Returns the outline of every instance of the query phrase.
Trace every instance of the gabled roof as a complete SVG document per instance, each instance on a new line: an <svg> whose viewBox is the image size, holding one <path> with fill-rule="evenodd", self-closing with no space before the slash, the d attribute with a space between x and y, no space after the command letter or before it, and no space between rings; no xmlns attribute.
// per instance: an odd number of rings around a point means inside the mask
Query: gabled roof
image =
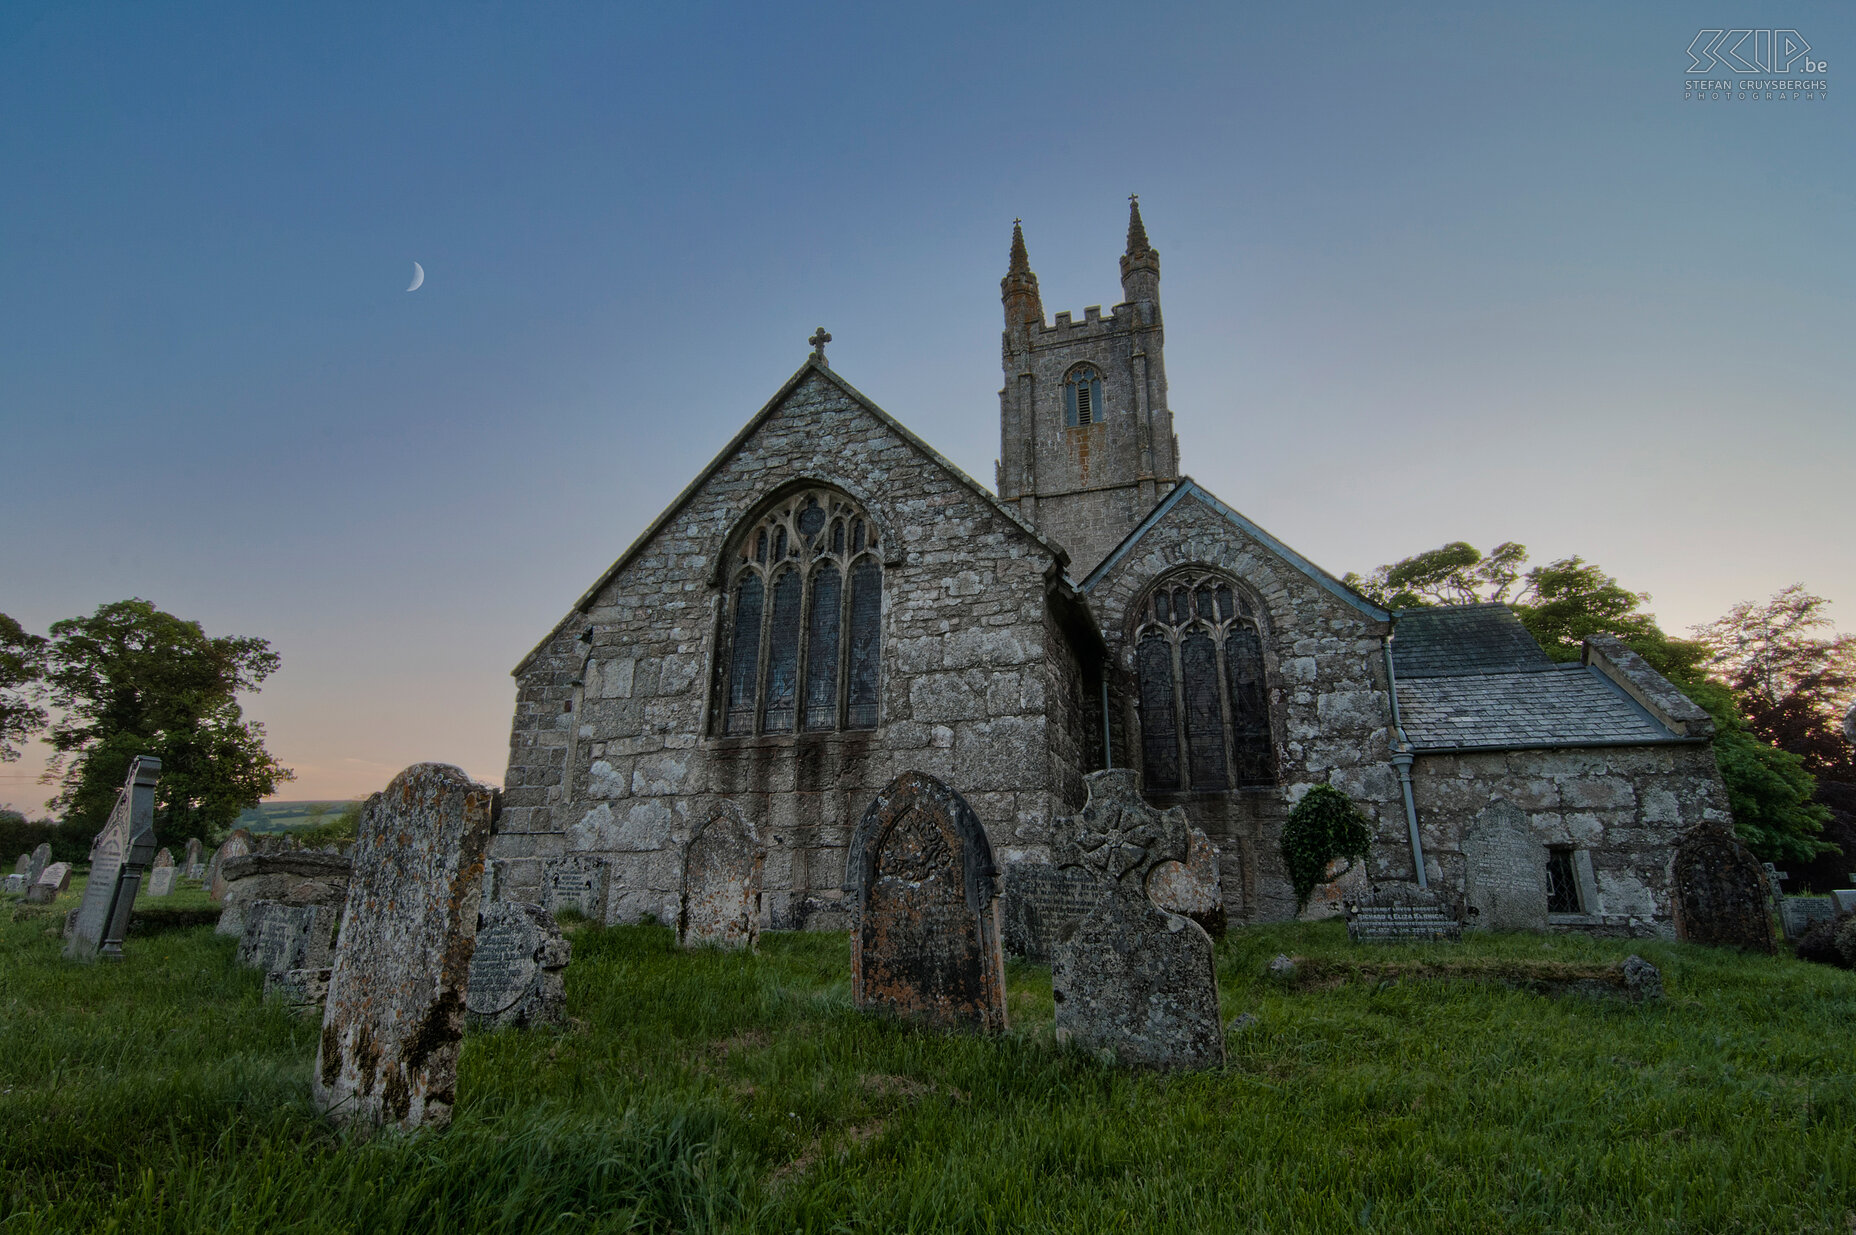
<svg viewBox="0 0 1856 1235"><path fill-rule="evenodd" d="M1471 674L1505 670L1539 670L1553 667L1554 663L1507 604L1492 603L1399 610L1396 615L1392 646L1400 679Z"/></svg>
<svg viewBox="0 0 1856 1235"><path fill-rule="evenodd" d="M1576 664L1548 664L1542 669L1501 670L1455 675L1406 678L1401 661L1397 686L1402 728L1416 753L1441 750L1501 750L1543 747L1674 743L1692 740L1673 733L1596 669Z"/></svg>
<svg viewBox="0 0 1856 1235"><path fill-rule="evenodd" d="M660 530L691 501L699 490L741 447L762 424L772 417L808 376L816 372L907 443L967 487L991 509L1052 555L1059 567L1068 563L1068 553L1025 521L980 484L842 378L818 356L813 354L733 437L572 606L568 614L520 661L511 674L520 674L560 633L576 613L589 609L600 590L644 550Z"/></svg>
<svg viewBox="0 0 1856 1235"><path fill-rule="evenodd" d="M1217 513L1323 588L1371 619L1384 622L1392 619L1392 613L1374 604L1240 513L1226 505L1188 476L1184 476L1172 490L1079 585L1078 590L1088 594L1171 510L1190 497Z"/></svg>

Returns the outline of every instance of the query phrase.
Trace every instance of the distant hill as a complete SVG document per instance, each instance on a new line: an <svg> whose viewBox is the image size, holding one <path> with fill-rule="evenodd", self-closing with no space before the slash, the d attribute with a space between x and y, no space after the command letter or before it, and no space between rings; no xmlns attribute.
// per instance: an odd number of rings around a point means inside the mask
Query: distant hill
<svg viewBox="0 0 1856 1235"><path fill-rule="evenodd" d="M235 825L256 833L282 832L306 826L312 822L312 812L319 808L328 816L337 815L347 804L347 800L305 801L269 801L244 811L239 817Z"/></svg>

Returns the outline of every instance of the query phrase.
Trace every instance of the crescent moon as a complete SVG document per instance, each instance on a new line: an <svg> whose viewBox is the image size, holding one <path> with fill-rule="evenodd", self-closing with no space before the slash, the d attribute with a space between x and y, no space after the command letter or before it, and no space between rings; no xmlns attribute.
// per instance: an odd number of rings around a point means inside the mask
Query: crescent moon
<svg viewBox="0 0 1856 1235"><path fill-rule="evenodd" d="M406 291L410 292L418 290L422 285L425 277L425 273L421 264L415 261L413 277L411 282Z"/></svg>

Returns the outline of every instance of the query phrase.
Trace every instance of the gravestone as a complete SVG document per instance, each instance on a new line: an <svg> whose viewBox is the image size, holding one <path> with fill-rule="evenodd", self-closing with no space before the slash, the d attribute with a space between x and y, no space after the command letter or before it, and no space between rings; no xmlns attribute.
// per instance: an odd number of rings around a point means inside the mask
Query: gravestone
<svg viewBox="0 0 1856 1235"><path fill-rule="evenodd" d="M45 867L36 883L26 890L28 903L47 904L53 902L60 893L68 889L71 881L71 868L68 863L56 862Z"/></svg>
<svg viewBox="0 0 1856 1235"><path fill-rule="evenodd" d="M1461 939L1462 924L1447 911L1441 899L1434 893L1410 883L1394 883L1374 887L1366 896L1346 903L1349 941L1359 943L1404 943L1455 942Z"/></svg>
<svg viewBox="0 0 1856 1235"><path fill-rule="evenodd" d="M171 868L175 867L175 859L170 849L163 847L157 853L152 865L154 869Z"/></svg>
<svg viewBox="0 0 1856 1235"><path fill-rule="evenodd" d="M24 876L29 872L33 856L29 853L21 853L16 861L14 873Z"/></svg>
<svg viewBox="0 0 1856 1235"><path fill-rule="evenodd" d="M252 836L246 829L240 828L234 830L216 850L209 861L204 881L213 900L217 902L223 901L229 884L223 874L223 864L229 858L245 856L252 852Z"/></svg>
<svg viewBox="0 0 1856 1235"><path fill-rule="evenodd" d="M1203 1068L1224 1063L1224 1044L1211 938L1197 922L1156 905L1148 890L1148 878L1159 864L1188 859L1191 831L1182 807L1157 812L1140 797L1138 772L1118 768L1086 776L1088 800L1081 814L1058 820L1053 829L1053 857L1060 868L1085 870L1102 888L1102 896L1088 913L1062 927L1055 942L1052 976L1056 1037L1092 1051L1108 1052L1121 1064L1169 1068Z"/></svg>
<svg viewBox="0 0 1856 1235"><path fill-rule="evenodd" d="M1789 879L1789 872L1780 872L1772 862L1764 862L1761 867L1767 878L1768 900L1772 914L1782 914L1782 882Z"/></svg>
<svg viewBox="0 0 1856 1235"><path fill-rule="evenodd" d="M1064 924L1085 915L1100 899L1102 888L1095 879L1081 869L1060 869L1046 862L1019 861L1007 865L1004 877L1004 947L1009 953L1042 963L1050 962L1056 934Z"/></svg>
<svg viewBox="0 0 1856 1235"><path fill-rule="evenodd" d="M191 878L199 878L203 851L203 845L200 839L196 837L188 840L185 850L185 856L183 865L186 875Z"/></svg>
<svg viewBox="0 0 1856 1235"><path fill-rule="evenodd" d="M30 854L26 865L27 883L29 887L38 883L40 876L51 860L51 849L48 842L41 842Z"/></svg>
<svg viewBox="0 0 1856 1235"><path fill-rule="evenodd" d="M1732 836L1717 826L1693 829L1678 843L1674 865L1675 913L1678 936L1691 942L1768 953L1774 952L1766 881L1758 859Z"/></svg>
<svg viewBox="0 0 1856 1235"><path fill-rule="evenodd" d="M487 1029L557 1024L565 1019L564 971L571 957L571 946L552 916L540 906L503 900L484 912L478 927L465 1004L470 1027Z"/></svg>
<svg viewBox="0 0 1856 1235"><path fill-rule="evenodd" d="M107 822L92 842L88 879L63 954L71 959L121 958L123 941L137 891L155 851L154 799L161 763L153 756L134 757Z"/></svg>
<svg viewBox="0 0 1856 1235"><path fill-rule="evenodd" d="M267 900L293 905L324 905L338 910L346 901L352 864L349 858L335 851L281 849L225 858L219 871L226 888L216 933L236 937L243 936L245 915L252 904Z"/></svg>
<svg viewBox="0 0 1856 1235"><path fill-rule="evenodd" d="M844 893L852 914L852 975L856 1007L911 1019L939 1028L1001 1031L1006 1028L1005 981L995 867L987 835L965 799L932 776L912 771L899 776L876 795L855 828L849 849Z"/></svg>
<svg viewBox="0 0 1856 1235"><path fill-rule="evenodd" d="M714 946L729 949L753 949L758 936L761 905L762 872L767 852L754 826L745 820L731 802L716 806L683 851L682 886L677 927L678 944L682 947Z"/></svg>
<svg viewBox="0 0 1856 1235"><path fill-rule="evenodd" d="M1830 920L1836 916L1837 909L1832 897L1812 896L1784 896L1781 901L1781 918L1783 930L1787 941L1797 940L1819 923Z"/></svg>
<svg viewBox="0 0 1856 1235"><path fill-rule="evenodd" d="M1215 939L1222 937L1226 929L1226 913L1222 895L1217 850L1206 833L1194 826L1188 832L1188 857L1183 861L1160 862L1149 875L1147 890L1152 900L1164 910L1190 918L1202 927Z"/></svg>
<svg viewBox="0 0 1856 1235"><path fill-rule="evenodd" d="M1856 912L1856 889L1838 889L1831 892L1831 897L1834 903L1835 909L1838 914Z"/></svg>
<svg viewBox="0 0 1856 1235"><path fill-rule="evenodd" d="M313 1098L332 1119L364 1125L444 1126L450 1119L469 970L475 941L484 855L497 811L497 792L450 765L423 763L408 768L366 803L361 816L312 1082Z"/></svg>
<svg viewBox="0 0 1856 1235"><path fill-rule="evenodd" d="M1526 814L1507 800L1491 802L1464 833L1461 846L1466 866L1464 896L1472 928L1511 931L1544 931L1548 926L1547 850L1534 836Z"/></svg>
<svg viewBox="0 0 1856 1235"><path fill-rule="evenodd" d="M281 1002L300 1016L322 1016L325 1008L331 972L330 967L297 969L266 973L264 985L264 999Z"/></svg>
<svg viewBox="0 0 1856 1235"><path fill-rule="evenodd" d="M604 922L608 882L608 864L604 859L581 853L571 853L549 864L544 879L544 908L555 915L571 910L595 922Z"/></svg>
<svg viewBox="0 0 1856 1235"><path fill-rule="evenodd" d="M7 894L23 894L26 889L26 877L23 872L10 874L6 877L4 889Z"/></svg>
<svg viewBox="0 0 1856 1235"><path fill-rule="evenodd" d="M172 893L177 873L176 867L170 866L156 866L150 871L146 895L152 897L165 897Z"/></svg>
<svg viewBox="0 0 1856 1235"><path fill-rule="evenodd" d="M328 967L331 963L332 939L339 919L335 910L325 906L293 906L261 900L249 908L237 954L239 963L268 973Z"/></svg>

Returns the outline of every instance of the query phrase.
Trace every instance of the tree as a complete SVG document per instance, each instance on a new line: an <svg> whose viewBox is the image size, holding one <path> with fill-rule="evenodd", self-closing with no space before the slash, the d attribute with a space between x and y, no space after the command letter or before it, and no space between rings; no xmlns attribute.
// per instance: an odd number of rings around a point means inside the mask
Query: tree
<svg viewBox="0 0 1856 1235"><path fill-rule="evenodd" d="M0 762L11 762L21 757L20 745L47 722L47 712L39 704L43 694L44 651L46 639L28 632L13 618L0 612Z"/></svg>
<svg viewBox="0 0 1856 1235"><path fill-rule="evenodd" d="M163 760L157 798L157 828L164 836L213 838L251 806L295 776L265 750L263 725L243 719L237 692L256 691L280 661L264 639L230 636L208 637L198 622L183 620L137 598L101 606L92 616L53 623L46 661L52 703L64 712L49 733L55 755L46 779L62 778L62 788L52 804L65 810L65 819L90 832L104 823L132 757L148 752Z"/></svg>
<svg viewBox="0 0 1856 1235"><path fill-rule="evenodd" d="M1745 601L1699 632L1712 654L1709 667L1733 689L1752 732L1781 749L1798 756L1811 774L1842 782L1856 782L1856 757L1840 732L1843 712L1856 685L1856 636L1814 634L1830 625L1825 610L1830 602L1807 591L1802 584L1792 584L1759 606Z"/></svg>

